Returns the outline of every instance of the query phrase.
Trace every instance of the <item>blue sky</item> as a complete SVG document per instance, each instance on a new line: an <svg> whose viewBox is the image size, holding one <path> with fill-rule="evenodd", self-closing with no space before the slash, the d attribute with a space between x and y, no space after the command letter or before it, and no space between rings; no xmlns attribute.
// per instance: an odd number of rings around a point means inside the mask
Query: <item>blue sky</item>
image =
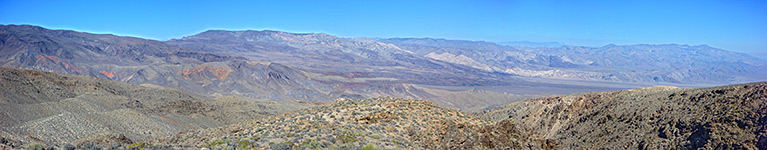
<svg viewBox="0 0 767 150"><path fill-rule="evenodd" d="M261 30L266 29L293 32L321 32L344 37L429 37L453 39L478 40L495 42L506 41L556 41L571 45L600 46L608 44L637 44L641 43L658 44L672 43L696 45L703 44L734 51L753 53L767 53L767 0L750 1L746 0L730 1L622 1L618 0L592 1L544 1L540 0L522 1L485 1L481 0L463 1L376 0L348 1L173 1L169 0L151 1L114 1L110 0L88 1L50 1L22 0L16 1L0 0L0 24L31 24L56 29L70 29L87 32L106 33L163 40L191 35L210 29L242 30L247 29Z"/></svg>

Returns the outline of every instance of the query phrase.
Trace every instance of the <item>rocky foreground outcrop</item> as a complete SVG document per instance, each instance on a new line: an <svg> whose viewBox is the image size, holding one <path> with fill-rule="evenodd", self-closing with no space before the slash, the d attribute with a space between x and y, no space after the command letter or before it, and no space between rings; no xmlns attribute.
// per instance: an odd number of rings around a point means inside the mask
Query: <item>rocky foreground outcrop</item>
<svg viewBox="0 0 767 150"><path fill-rule="evenodd" d="M563 149L700 149L767 149L767 82L756 83L697 89L684 89L661 87L616 91L588 93L554 97L532 99L521 102L509 104L495 109L474 114L475 116L496 121L510 121L530 131L534 138L553 141L553 147Z"/></svg>
<svg viewBox="0 0 767 150"><path fill-rule="evenodd" d="M670 87L656 87L617 91L589 93L534 99L513 103L491 110L469 115L457 111L436 106L430 102L386 97L367 99L339 100L332 104L252 121L228 127L184 133L156 140L152 144L180 147L299 149L327 148L332 149L352 148L425 149L699 149L767 149L767 82L698 89L682 89Z"/></svg>
<svg viewBox="0 0 767 150"><path fill-rule="evenodd" d="M175 89L151 85L135 85L89 77L24 70L0 68L0 134L0 147L15 148L168 148L309 149L321 148L332 149L361 149L374 148L399 149L767 149L767 82L724 86L698 89L682 89L671 87L655 87L616 91L586 93L544 98L536 98L508 104L491 110L470 114L439 106L427 101L385 97L365 99L339 99L332 103L306 108L318 104L293 102L289 104L231 97L212 99Z"/></svg>
<svg viewBox="0 0 767 150"><path fill-rule="evenodd" d="M247 148L263 148L280 149L303 148L359 149L365 146L392 149L399 149L413 147L420 147L439 148L447 142L434 137L441 134L446 134L449 129L467 132L453 133L463 136L470 136L476 130L490 122L474 118L467 114L455 110L442 108L427 101L385 97L366 99L339 100L329 105L311 108L239 124L226 128L212 129L183 133L167 138L158 139L152 144L159 145L167 144L177 147L199 147L222 148L230 147ZM460 126L456 129L451 129Z"/></svg>

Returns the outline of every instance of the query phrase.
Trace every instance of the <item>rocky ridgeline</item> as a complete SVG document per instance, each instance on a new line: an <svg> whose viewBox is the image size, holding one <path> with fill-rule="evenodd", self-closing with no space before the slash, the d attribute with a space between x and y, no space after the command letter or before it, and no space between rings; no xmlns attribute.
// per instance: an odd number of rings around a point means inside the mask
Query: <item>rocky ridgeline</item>
<svg viewBox="0 0 767 150"><path fill-rule="evenodd" d="M357 149L366 147L371 147L391 149L414 148L420 147L427 148L447 148L457 141L444 141L442 136L449 135L468 137L476 136L481 127L491 123L490 122L474 118L467 114L455 110L443 108L426 101L384 97L366 99L338 100L334 103L323 106L311 108L239 124L230 127L199 131L179 134L171 138L157 140L155 145L165 143L180 147L188 146L218 148L232 147L247 148L265 148L280 149L303 148ZM450 131L464 131L462 132L448 132Z"/></svg>

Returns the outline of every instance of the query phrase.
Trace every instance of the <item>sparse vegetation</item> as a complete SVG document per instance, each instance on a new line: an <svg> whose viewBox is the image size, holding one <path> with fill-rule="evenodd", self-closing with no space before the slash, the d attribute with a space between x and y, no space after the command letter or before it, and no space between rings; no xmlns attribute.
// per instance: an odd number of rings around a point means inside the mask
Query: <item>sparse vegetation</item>
<svg viewBox="0 0 767 150"><path fill-rule="evenodd" d="M245 141L240 141L236 142L237 146L237 149L248 149L253 148L253 143L252 143L249 141L243 140Z"/></svg>
<svg viewBox="0 0 767 150"><path fill-rule="evenodd" d="M376 146L372 144L369 144L365 146L361 149L364 150L378 150L380 149Z"/></svg>
<svg viewBox="0 0 767 150"><path fill-rule="evenodd" d="M325 107L310 108L227 127L177 135L178 139L185 139L183 145L197 145L214 149L245 149L258 148L281 149L344 149L397 149L417 147L427 149L519 149L523 148L552 149L584 148L567 142L584 142L599 143L595 140L619 142L634 138L630 135L614 134L618 131L635 134L637 130L656 132L648 135L653 137L641 137L643 141L633 145L622 143L589 147L620 148L694 148L709 147L711 143L717 143L714 139L745 140L740 143L747 143L754 132L749 127L763 127L758 120L765 117L763 105L767 99L767 83L760 83L696 90L674 89L655 90L645 89L579 94L564 96L534 99L471 115L437 106L430 102L386 97L366 99L351 99L336 102ZM655 138L688 141L686 145L671 143L649 145ZM140 142L129 145L128 149L163 148ZM549 134L551 130L558 130L552 139L538 139L545 134ZM760 148L753 145L744 144L737 148ZM333 115L343 119L336 120L320 117ZM710 116L705 119L693 119L697 115ZM537 124L540 122L559 122L559 124ZM713 125L711 119L725 122ZM496 122L487 121L495 118L503 118ZM210 141L201 145L195 141ZM358 107L344 107L351 103ZM649 127L660 127L656 129L642 129ZM729 134L718 134L725 130ZM355 118L353 111L358 113ZM489 119L476 119L480 117Z"/></svg>
<svg viewBox="0 0 767 150"><path fill-rule="evenodd" d="M289 146L298 148L300 146L292 142L288 141L286 142L280 143L280 145L288 145Z"/></svg>
<svg viewBox="0 0 767 150"><path fill-rule="evenodd" d="M206 147L213 147L224 144L226 143L223 141L216 141L208 143Z"/></svg>
<svg viewBox="0 0 767 150"><path fill-rule="evenodd" d="M151 144L146 142L138 142L131 144L126 147L129 149L141 149L146 147L147 146L151 146Z"/></svg>
<svg viewBox="0 0 767 150"><path fill-rule="evenodd" d="M32 143L28 145L27 145L26 149L31 150L44 150L46 149L44 145L37 143Z"/></svg>
<svg viewBox="0 0 767 150"><path fill-rule="evenodd" d="M354 133L349 130L345 130L335 133L336 134L336 138L342 142L343 143L349 143L356 142L359 135L359 133Z"/></svg>

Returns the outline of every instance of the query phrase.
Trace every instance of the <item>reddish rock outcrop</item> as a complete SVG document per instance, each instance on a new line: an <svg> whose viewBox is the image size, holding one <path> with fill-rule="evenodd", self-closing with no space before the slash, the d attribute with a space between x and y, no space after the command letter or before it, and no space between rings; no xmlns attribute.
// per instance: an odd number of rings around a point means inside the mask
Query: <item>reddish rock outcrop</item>
<svg viewBox="0 0 767 150"><path fill-rule="evenodd" d="M115 79L115 71L108 72L106 71L100 71L100 73L101 73L110 79L113 79L111 80Z"/></svg>
<svg viewBox="0 0 767 150"><path fill-rule="evenodd" d="M58 57L56 56L51 56L43 54L42 55L38 55L36 56L37 60L36 59L36 64L40 64L45 66L45 67L50 69L54 69L53 66L60 65L67 71L72 73L83 74L81 73L83 72L73 65L63 61Z"/></svg>
<svg viewBox="0 0 767 150"><path fill-rule="evenodd" d="M202 66L202 67L184 70L179 73L184 79L189 80L226 80L228 77L229 73L235 71L230 68L226 67L220 67Z"/></svg>

